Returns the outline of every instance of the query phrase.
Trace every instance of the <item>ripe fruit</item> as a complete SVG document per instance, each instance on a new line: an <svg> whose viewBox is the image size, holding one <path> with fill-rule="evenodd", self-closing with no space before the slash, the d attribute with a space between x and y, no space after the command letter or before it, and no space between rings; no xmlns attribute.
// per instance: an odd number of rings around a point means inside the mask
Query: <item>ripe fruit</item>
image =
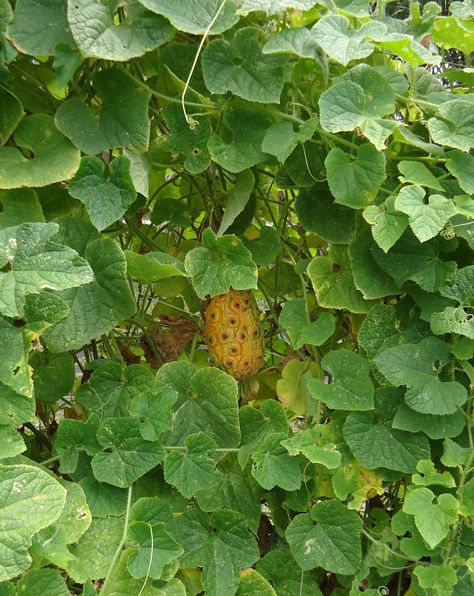
<svg viewBox="0 0 474 596"><path fill-rule="evenodd" d="M238 380L243 380L256 373L263 364L263 331L259 319L259 312L255 300L249 291L232 290L227 293L211 298L204 307L205 321L204 333L209 355L212 361L222 366L224 370Z"/></svg>

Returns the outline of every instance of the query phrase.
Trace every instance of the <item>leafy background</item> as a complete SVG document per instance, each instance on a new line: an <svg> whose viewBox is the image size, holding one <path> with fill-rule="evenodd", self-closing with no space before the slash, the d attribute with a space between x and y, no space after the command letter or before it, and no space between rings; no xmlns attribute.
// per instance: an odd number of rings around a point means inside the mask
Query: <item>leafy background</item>
<svg viewBox="0 0 474 596"><path fill-rule="evenodd" d="M474 380L474 201L474 71L474 5L471 1L444 3L287 0L0 0L0 594L167 595L307 596L356 594L465 595L474 593L474 509L472 387ZM264 368L243 384L209 363L202 338L202 300L231 289L252 289L262 310L266 344Z"/></svg>

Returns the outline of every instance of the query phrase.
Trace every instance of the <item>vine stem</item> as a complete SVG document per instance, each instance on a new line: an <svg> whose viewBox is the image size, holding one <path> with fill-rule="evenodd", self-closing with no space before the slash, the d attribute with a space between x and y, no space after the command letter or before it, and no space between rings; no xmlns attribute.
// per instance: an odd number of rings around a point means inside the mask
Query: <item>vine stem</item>
<svg viewBox="0 0 474 596"><path fill-rule="evenodd" d="M126 541L128 531L128 527L131 507L132 495L132 486L130 486L128 490L127 503L125 514L124 527L122 537L118 546L114 554L101 590L102 593L110 581L111 576L118 559L119 558Z"/></svg>
<svg viewBox="0 0 474 596"><path fill-rule="evenodd" d="M194 59L181 96L181 104L185 120L191 128L195 128L197 126L198 122L188 115L186 109L185 95L189 87L190 82L195 69L204 44L209 35L210 31L217 20L224 7L228 0L222 0L222 1L214 16L207 27L197 49Z"/></svg>

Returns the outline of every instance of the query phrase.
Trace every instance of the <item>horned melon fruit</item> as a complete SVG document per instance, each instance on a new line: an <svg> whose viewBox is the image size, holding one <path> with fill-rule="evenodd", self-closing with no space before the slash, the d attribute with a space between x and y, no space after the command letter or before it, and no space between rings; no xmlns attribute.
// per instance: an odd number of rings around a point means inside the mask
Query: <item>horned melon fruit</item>
<svg viewBox="0 0 474 596"><path fill-rule="evenodd" d="M232 290L227 293L214 297L207 302L204 308L205 320L204 335L211 361L221 366L228 373L238 380L244 380L254 374L261 368L263 361L263 331L259 318L259 312L254 298L249 291Z"/></svg>

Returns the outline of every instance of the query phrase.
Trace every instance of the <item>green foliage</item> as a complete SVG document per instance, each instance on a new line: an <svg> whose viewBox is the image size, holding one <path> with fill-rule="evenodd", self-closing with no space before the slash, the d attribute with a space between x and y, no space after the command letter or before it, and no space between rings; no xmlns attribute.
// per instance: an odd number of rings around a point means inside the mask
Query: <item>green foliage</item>
<svg viewBox="0 0 474 596"><path fill-rule="evenodd" d="M473 2L418 3L306 0L0 0L0 594L115 596L292 596L406 594L413 596L458 596L474 592L473 548L474 220ZM232 290L252 290L261 314L265 348L259 372L240 383L208 360L203 317L206 300ZM239 327L241 303L218 313L229 355L246 361L249 329Z"/></svg>

